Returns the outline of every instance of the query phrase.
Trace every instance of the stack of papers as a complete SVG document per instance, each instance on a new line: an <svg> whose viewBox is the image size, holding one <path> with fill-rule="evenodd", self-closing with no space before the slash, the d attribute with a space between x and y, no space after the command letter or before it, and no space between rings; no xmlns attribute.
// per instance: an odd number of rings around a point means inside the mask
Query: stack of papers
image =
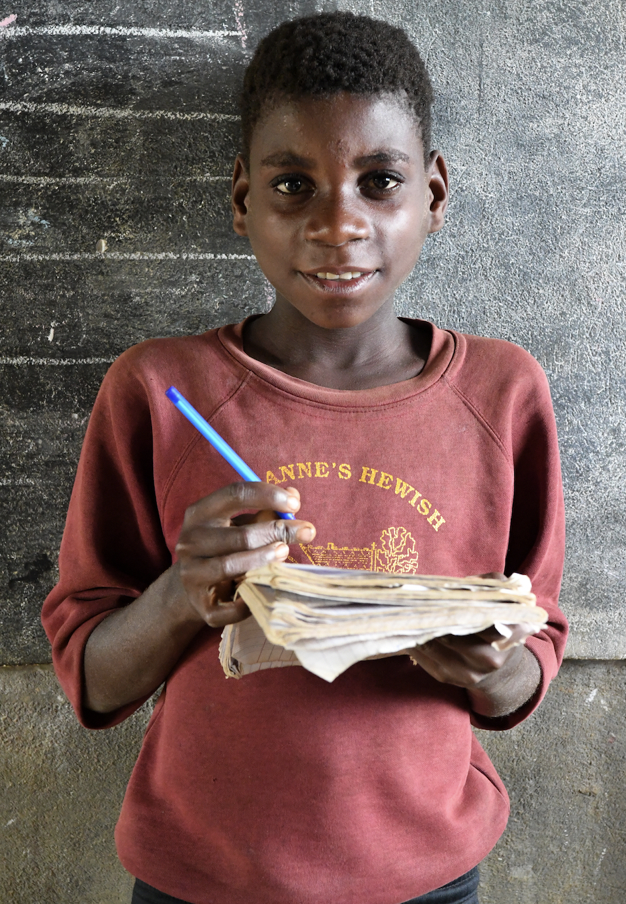
<svg viewBox="0 0 626 904"><path fill-rule="evenodd" d="M220 660L227 676L237 677L263 669L299 665L330 682L350 666L361 660L410 652L411 648L447 634L464 635L477 633L495 625L502 639L494 644L503 650L510 643L511 631L507 626L522 625L525 637L538 631L547 622L547 613L537 606L528 577L515 574L504 580L473 577L459 578L359 571L287 564L273 564L248 572L236 595L246 602L252 614L250 618L224 629L220 646ZM517 631L515 643L521 642Z"/></svg>

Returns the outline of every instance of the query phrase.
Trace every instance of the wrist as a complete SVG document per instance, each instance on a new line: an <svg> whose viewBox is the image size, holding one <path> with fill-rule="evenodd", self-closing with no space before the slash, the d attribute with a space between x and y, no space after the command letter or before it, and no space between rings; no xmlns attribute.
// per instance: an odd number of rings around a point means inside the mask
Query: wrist
<svg viewBox="0 0 626 904"><path fill-rule="evenodd" d="M162 582L159 595L164 609L164 615L174 630L178 628L187 631L194 625L198 627L206 625L204 617L192 604L181 580L179 564L175 563L159 578L157 583Z"/></svg>

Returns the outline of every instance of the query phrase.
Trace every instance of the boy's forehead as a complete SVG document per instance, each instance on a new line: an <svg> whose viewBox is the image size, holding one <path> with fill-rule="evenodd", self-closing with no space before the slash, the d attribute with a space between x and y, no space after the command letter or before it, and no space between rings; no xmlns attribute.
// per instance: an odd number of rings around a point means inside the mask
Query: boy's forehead
<svg viewBox="0 0 626 904"><path fill-rule="evenodd" d="M287 164L290 157L311 158L313 151L323 147L339 159L368 163L376 157L381 164L400 162L410 163L422 161L423 151L419 127L414 116L402 98L393 94L379 94L371 96L341 93L328 97L309 97L279 101L272 106L257 124L251 141L251 162L260 166L279 166Z"/></svg>

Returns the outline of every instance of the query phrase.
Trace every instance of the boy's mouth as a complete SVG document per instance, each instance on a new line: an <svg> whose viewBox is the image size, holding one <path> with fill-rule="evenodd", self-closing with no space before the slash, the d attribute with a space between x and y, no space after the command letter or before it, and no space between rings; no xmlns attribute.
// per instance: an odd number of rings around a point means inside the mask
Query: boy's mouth
<svg viewBox="0 0 626 904"><path fill-rule="evenodd" d="M338 273L321 271L315 274L318 279L333 280L349 280L356 279L364 275L364 271L349 271Z"/></svg>
<svg viewBox="0 0 626 904"><path fill-rule="evenodd" d="M343 268L335 270L321 270L308 273L302 271L302 275L310 282L313 282L317 287L322 288L327 291L336 292L342 292L359 288L371 279L374 275L376 271L359 270L355 268L351 269L346 269Z"/></svg>

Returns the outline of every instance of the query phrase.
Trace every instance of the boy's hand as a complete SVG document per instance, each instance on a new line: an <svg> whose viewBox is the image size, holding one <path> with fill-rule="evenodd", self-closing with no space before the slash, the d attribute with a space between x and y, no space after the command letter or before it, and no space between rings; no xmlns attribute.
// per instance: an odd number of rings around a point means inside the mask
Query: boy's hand
<svg viewBox="0 0 626 904"><path fill-rule="evenodd" d="M289 553L288 544L297 542L308 543L315 537L315 529L310 522L276 519L276 512L297 512L300 507L299 492L294 488L282 488L259 482L237 482L223 488L198 501L187 509L176 549L178 572L187 600L197 615L209 626L217 628L243 620L249 615L248 607L241 601L233 602L234 581L248 570L286 559ZM236 516L244 510L258 512L253 516Z"/></svg>
<svg viewBox="0 0 626 904"><path fill-rule="evenodd" d="M447 635L411 649L411 658L438 681L465 688L468 693L472 710L479 714L493 718L512 713L532 697L540 682L541 674L538 662L531 652L522 644L501 651L492 646L492 642L502 638L495 628L475 634L463 636ZM528 632L517 626L509 626L513 632L511 640L526 638ZM481 577L505 578L501 574L490 573Z"/></svg>
<svg viewBox="0 0 626 904"><path fill-rule="evenodd" d="M178 561L153 582L139 597L108 615L92 632L85 647L84 662L85 675L84 704L91 711L106 713L151 694L169 676L185 649L205 624L217 628L241 620L249 614L246 604L232 602L233 580L249 569L287 558L290 542L310 542L316 531L308 522L276 519L275 512L296 512L300 508L299 491L258 483L238 482L209 495L187 509L176 549ZM234 517L238 513L251 511L257 514Z"/></svg>

